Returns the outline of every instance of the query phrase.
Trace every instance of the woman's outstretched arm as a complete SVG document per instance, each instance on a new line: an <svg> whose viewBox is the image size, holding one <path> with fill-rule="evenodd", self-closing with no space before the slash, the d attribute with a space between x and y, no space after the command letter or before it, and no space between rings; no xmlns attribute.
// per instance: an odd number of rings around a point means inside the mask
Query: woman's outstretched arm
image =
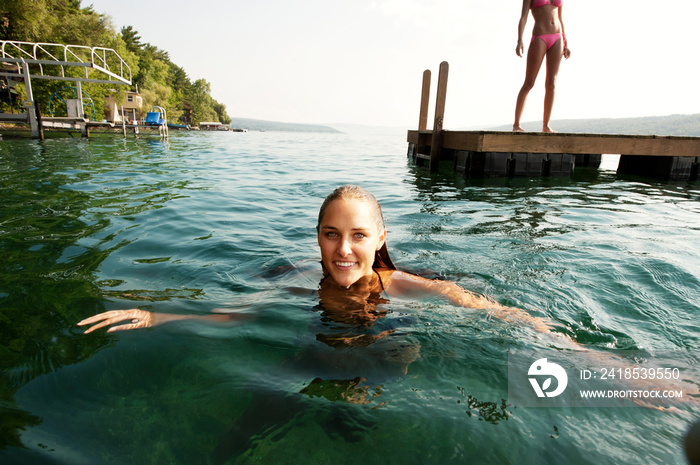
<svg viewBox="0 0 700 465"><path fill-rule="evenodd" d="M272 290L264 290L254 293L236 296L236 302L227 303L225 307L215 308L208 314L174 314L154 312L138 309L116 310L104 312L85 319L76 324L80 326L92 325L85 332L86 334L107 326L111 326L107 332L111 332L152 327L171 322L190 320L215 323L227 323L242 322L255 319L256 315L255 309L259 307L259 303L264 300L264 294L278 291Z"/></svg>
<svg viewBox="0 0 700 465"><path fill-rule="evenodd" d="M420 277L406 272L395 271L388 280L388 292L407 296L424 294L443 296L455 305L472 308L488 310L489 314L506 321L521 322L527 323L537 330L546 333L552 330L552 325L542 318L535 317L519 308L503 306L491 298L468 291L456 283L451 281L432 280Z"/></svg>
<svg viewBox="0 0 700 465"><path fill-rule="evenodd" d="M131 309L127 310L117 310L101 313L85 319L79 322L77 326L93 325L86 329L85 334L107 326L116 325L109 328L106 332L111 332L153 327L167 322L187 320L199 320L213 322L230 322L252 318L252 315L247 313L217 313L205 315L181 315L150 312L138 309ZM115 325L127 321L127 323Z"/></svg>

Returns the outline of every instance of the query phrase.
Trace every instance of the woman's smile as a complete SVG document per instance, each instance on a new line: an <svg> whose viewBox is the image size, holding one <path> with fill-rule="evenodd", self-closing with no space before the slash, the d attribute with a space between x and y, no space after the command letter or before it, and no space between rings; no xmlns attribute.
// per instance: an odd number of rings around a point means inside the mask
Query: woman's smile
<svg viewBox="0 0 700 465"><path fill-rule="evenodd" d="M337 262L337 261L333 263L340 269L344 271L351 269L355 264L357 262Z"/></svg>

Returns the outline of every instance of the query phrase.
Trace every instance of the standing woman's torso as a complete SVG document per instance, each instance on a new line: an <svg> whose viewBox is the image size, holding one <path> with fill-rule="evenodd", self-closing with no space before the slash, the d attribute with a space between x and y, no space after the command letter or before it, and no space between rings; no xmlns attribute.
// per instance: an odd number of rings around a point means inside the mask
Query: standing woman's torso
<svg viewBox="0 0 700 465"><path fill-rule="evenodd" d="M531 5L531 10L533 18L535 22L533 29L533 35L538 35L558 33L561 32L561 24L559 20L559 9L562 4L562 0L532 0Z"/></svg>

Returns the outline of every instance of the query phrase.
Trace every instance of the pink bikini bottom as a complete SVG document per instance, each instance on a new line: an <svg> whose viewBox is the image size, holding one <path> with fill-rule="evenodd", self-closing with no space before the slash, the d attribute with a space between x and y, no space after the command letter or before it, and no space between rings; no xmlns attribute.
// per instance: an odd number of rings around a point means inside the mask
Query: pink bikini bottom
<svg viewBox="0 0 700 465"><path fill-rule="evenodd" d="M544 41L546 45L548 50L562 37L562 33L555 33L551 34L547 34L535 36L534 35L532 36L531 43L537 38L535 37L540 38Z"/></svg>

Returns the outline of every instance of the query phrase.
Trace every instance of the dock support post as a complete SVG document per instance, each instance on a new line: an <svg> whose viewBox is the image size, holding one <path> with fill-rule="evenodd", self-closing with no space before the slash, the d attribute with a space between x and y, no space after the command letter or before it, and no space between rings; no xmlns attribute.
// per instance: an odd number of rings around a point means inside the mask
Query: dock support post
<svg viewBox="0 0 700 465"><path fill-rule="evenodd" d="M658 156L626 155L622 154L620 159L617 171L618 174L625 174L651 177L665 181L690 181L693 173L693 166L697 158L693 157L667 156Z"/></svg>
<svg viewBox="0 0 700 465"><path fill-rule="evenodd" d="M84 116L85 112L84 111L84 105L82 93L82 85L80 81L76 81L76 89L78 104L78 116L80 117Z"/></svg>
<svg viewBox="0 0 700 465"><path fill-rule="evenodd" d="M23 77L27 94L27 102L24 104L27 111L31 134L32 138L40 138L39 128L34 101L29 68L24 59L22 59L21 64Z"/></svg>
<svg viewBox="0 0 700 465"><path fill-rule="evenodd" d="M426 69L423 73L422 87L420 109L418 131L426 130L427 126L429 102L430 93L431 71ZM413 162L418 162L417 154L420 149L416 144L410 143L408 149L408 159Z"/></svg>
<svg viewBox="0 0 700 465"><path fill-rule="evenodd" d="M431 70L425 70L423 74L422 88L420 110L418 131L427 129L428 112L429 102L430 85L431 79Z"/></svg>
<svg viewBox="0 0 700 465"><path fill-rule="evenodd" d="M575 154L575 162L576 166L597 168L599 167L602 159L602 154Z"/></svg>
<svg viewBox="0 0 700 465"><path fill-rule="evenodd" d="M121 105L122 126L122 128L124 139L127 136L126 131L125 118L123 105L122 107Z"/></svg>
<svg viewBox="0 0 700 465"><path fill-rule="evenodd" d="M443 126L447 83L449 68L448 62L444 61L440 64L438 80L436 101L430 158L430 172L437 172L439 168L440 155L442 150L442 130Z"/></svg>
<svg viewBox="0 0 700 465"><path fill-rule="evenodd" d="M38 136L40 140L44 140L43 120L42 115L40 110L40 106L38 101L34 101L35 110L38 129Z"/></svg>

